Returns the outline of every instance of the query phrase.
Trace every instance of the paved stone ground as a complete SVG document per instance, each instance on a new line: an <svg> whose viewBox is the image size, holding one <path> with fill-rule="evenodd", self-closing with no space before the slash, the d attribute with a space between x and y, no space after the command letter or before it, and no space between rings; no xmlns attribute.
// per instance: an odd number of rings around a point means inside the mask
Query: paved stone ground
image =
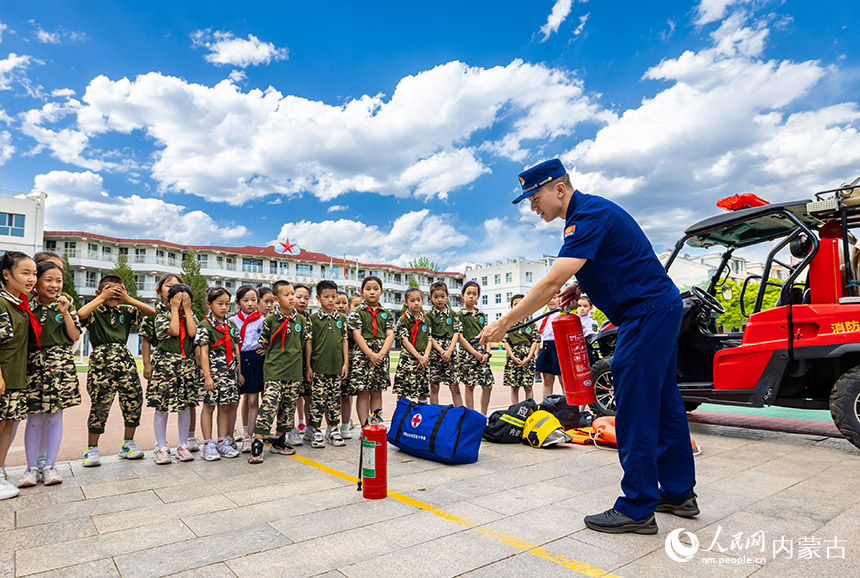
<svg viewBox="0 0 860 578"><path fill-rule="evenodd" d="M132 463L109 457L100 468L83 469L79 460L62 464L63 485L24 489L18 498L0 502L0 576L103 576L144 577L170 575L187 577L344 576L352 577L499 576L711 576L856 576L860 553L860 452L843 439L777 433L694 423L691 431L704 452L696 458L701 515L693 521L658 513L659 535L605 535L584 529L582 516L609 508L617 494L621 471L615 450L578 446L539 450L525 446L484 444L477 464L448 467L389 449L389 498L374 501L362 499L350 480L358 468L358 439L349 440L347 448L298 448L300 459L266 453L265 463L252 467L242 458L209 463L200 460L157 467L150 458ZM665 545L668 534L679 527L687 545L693 532L700 546L689 562L675 562L667 556ZM773 541L792 543L792 557L772 555ZM703 552L715 539L728 552ZM758 532L765 551L746 545ZM11 468L9 478L16 482L23 468Z"/></svg>

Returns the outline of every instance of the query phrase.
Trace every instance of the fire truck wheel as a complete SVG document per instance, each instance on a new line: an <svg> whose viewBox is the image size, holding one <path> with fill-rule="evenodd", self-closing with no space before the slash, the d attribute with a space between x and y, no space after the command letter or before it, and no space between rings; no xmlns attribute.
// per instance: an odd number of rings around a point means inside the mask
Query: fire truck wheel
<svg viewBox="0 0 860 578"><path fill-rule="evenodd" d="M596 416L614 416L616 412L616 408L612 376L610 368L612 357L607 357L596 361L592 368L592 374L595 390L596 401L589 406Z"/></svg>
<svg viewBox="0 0 860 578"><path fill-rule="evenodd" d="M860 367L856 367L841 376L836 382L832 390L829 403L832 417L835 424L844 437L860 449Z"/></svg>

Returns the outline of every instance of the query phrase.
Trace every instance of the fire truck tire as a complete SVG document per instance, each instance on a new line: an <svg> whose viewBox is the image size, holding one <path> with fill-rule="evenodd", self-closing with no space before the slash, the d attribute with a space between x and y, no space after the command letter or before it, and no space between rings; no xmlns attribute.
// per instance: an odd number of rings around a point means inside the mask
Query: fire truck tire
<svg viewBox="0 0 860 578"><path fill-rule="evenodd" d="M836 382L831 392L829 405L834 423L845 438L860 449L860 366L842 375Z"/></svg>
<svg viewBox="0 0 860 578"><path fill-rule="evenodd" d="M592 367L592 378L594 382L596 401L589 406L593 413L597 416L615 416L615 401L614 390L610 365L611 367L612 356L597 360Z"/></svg>

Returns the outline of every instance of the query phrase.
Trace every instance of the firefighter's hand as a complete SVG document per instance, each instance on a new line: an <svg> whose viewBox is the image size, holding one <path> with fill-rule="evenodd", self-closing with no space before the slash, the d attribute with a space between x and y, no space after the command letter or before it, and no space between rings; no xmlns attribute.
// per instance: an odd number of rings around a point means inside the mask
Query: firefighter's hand
<svg viewBox="0 0 860 578"><path fill-rule="evenodd" d="M574 302L574 309L575 307L575 301L579 299L582 294L582 290L578 283L573 283L560 291L558 294L560 298L560 302L563 303L572 297L572 301Z"/></svg>
<svg viewBox="0 0 860 578"><path fill-rule="evenodd" d="M478 337L479 341L479 344L486 345L492 342L500 342L504 337L509 326L500 319L487 325L481 332Z"/></svg>

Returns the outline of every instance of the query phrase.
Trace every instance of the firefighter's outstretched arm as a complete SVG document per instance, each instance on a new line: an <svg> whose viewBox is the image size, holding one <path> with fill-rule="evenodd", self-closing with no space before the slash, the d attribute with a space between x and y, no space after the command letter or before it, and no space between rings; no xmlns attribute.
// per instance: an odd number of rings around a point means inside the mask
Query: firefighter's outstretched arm
<svg viewBox="0 0 860 578"><path fill-rule="evenodd" d="M489 324L479 335L480 343L484 344L500 341L504 336L507 329L544 306L585 263L586 259L559 257L555 262L546 276L537 283L516 306L496 321Z"/></svg>

